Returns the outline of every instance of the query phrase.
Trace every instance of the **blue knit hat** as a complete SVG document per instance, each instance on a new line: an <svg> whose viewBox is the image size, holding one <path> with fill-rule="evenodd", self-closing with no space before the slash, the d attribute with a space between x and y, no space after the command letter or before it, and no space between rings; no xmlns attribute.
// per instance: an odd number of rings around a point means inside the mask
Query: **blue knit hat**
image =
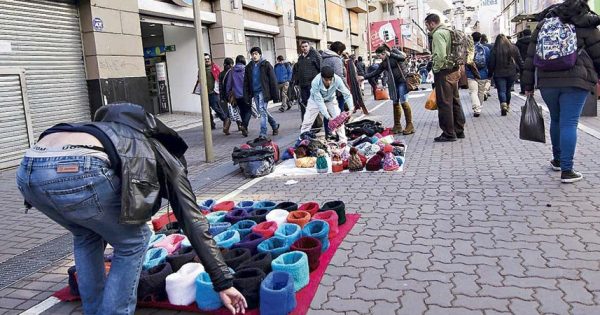
<svg viewBox="0 0 600 315"><path fill-rule="evenodd" d="M322 252L326 251L330 245L328 236L329 232L329 226L326 221L318 220L314 220L305 225L302 231L302 236L307 236L316 238L321 242L322 248Z"/></svg>
<svg viewBox="0 0 600 315"><path fill-rule="evenodd" d="M153 234L150 238L150 240L148 246L149 247L153 247L154 244L163 240L167 236L164 234Z"/></svg>
<svg viewBox="0 0 600 315"><path fill-rule="evenodd" d="M270 210L274 209L277 204L271 201L258 201L260 202L256 202L253 206L254 209L265 209Z"/></svg>
<svg viewBox="0 0 600 315"><path fill-rule="evenodd" d="M289 273L292 276L294 284L294 288L296 292L308 285L309 281L309 268L307 255L303 252L297 251L293 251L291 252L285 253L276 258L272 262L272 267L273 271L281 271Z"/></svg>
<svg viewBox="0 0 600 315"><path fill-rule="evenodd" d="M216 223L210 223L209 226L208 232L213 236L214 236L221 233L222 232L231 228L231 223L227 222L218 222Z"/></svg>
<svg viewBox="0 0 600 315"><path fill-rule="evenodd" d="M289 273L280 271L273 271L267 275L261 284L260 299L260 315L277 315L290 313L296 306L296 300L293 277Z"/></svg>
<svg viewBox="0 0 600 315"><path fill-rule="evenodd" d="M246 201L240 201L236 206L237 209L243 209L247 211L251 211L249 210L253 209L254 201L248 200L244 200Z"/></svg>
<svg viewBox="0 0 600 315"><path fill-rule="evenodd" d="M238 231L231 230L227 230L215 236L214 239L218 246L222 248L227 248L227 249L231 248L234 244L240 241L240 235Z"/></svg>
<svg viewBox="0 0 600 315"><path fill-rule="evenodd" d="M143 269L147 270L160 264L164 263L168 254L167 250L163 248L150 248L146 253L144 258L143 265Z"/></svg>
<svg viewBox="0 0 600 315"><path fill-rule="evenodd" d="M249 220L255 221L257 223L261 223L266 221L266 217L267 215L271 210L259 208L257 209L252 209L248 211L248 215L250 215L246 218Z"/></svg>
<svg viewBox="0 0 600 315"><path fill-rule="evenodd" d="M222 302L220 298L219 293L214 290L213 284L208 273L203 272L195 279L196 289L196 302L197 306L200 310L211 311L217 310L223 306Z"/></svg>
<svg viewBox="0 0 600 315"><path fill-rule="evenodd" d="M276 237L280 237L286 240L286 246L290 246L297 240L301 237L301 229L299 225L292 223L283 223L283 224L279 226L274 235Z"/></svg>
<svg viewBox="0 0 600 315"><path fill-rule="evenodd" d="M224 222L225 220L225 215L228 213L225 211L219 211L215 212L212 212L206 215L206 219L207 219L209 223L213 223Z"/></svg>
<svg viewBox="0 0 600 315"><path fill-rule="evenodd" d="M251 231L252 227L256 225L257 223L253 221L249 220L241 220L231 226L230 230L236 230L240 233L240 237L243 239L246 236L251 233Z"/></svg>
<svg viewBox="0 0 600 315"><path fill-rule="evenodd" d="M201 210L210 211L212 211L212 209L216 203L216 200L212 199L208 199L198 203L199 206Z"/></svg>
<svg viewBox="0 0 600 315"><path fill-rule="evenodd" d="M273 258L275 258L284 253L288 251L290 247L284 238L276 237L272 237L260 243L257 248L259 252L270 252Z"/></svg>
<svg viewBox="0 0 600 315"><path fill-rule="evenodd" d="M225 216L225 221L234 224L249 217L248 213L245 210L241 209L238 209L227 212Z"/></svg>
<svg viewBox="0 0 600 315"><path fill-rule="evenodd" d="M250 250L252 254L253 255L257 253L257 247L260 243L266 239L266 238L261 235L262 234L254 233L252 232L241 239L241 241L233 245L232 248L246 248Z"/></svg>

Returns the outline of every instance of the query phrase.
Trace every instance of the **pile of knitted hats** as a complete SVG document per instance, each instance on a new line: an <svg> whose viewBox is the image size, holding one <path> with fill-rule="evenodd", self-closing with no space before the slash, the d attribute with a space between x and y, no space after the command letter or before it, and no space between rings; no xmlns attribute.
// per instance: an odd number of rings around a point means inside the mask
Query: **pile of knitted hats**
<svg viewBox="0 0 600 315"><path fill-rule="evenodd" d="M353 141L349 156L343 158L345 169L346 167L351 171L360 171L366 168L367 171L397 171L404 163L405 159L406 145L401 141L395 139L393 135L384 136L378 133L371 137L364 135Z"/></svg>
<svg viewBox="0 0 600 315"><path fill-rule="evenodd" d="M293 202L251 201L227 201L219 203L213 200L206 200L198 203L209 223L209 230L221 252L225 262L233 275L233 286L244 295L250 309L260 307L260 314L287 314L296 307L296 292L308 285L310 273L319 267L321 254L329 248L330 240L337 235L339 226L346 222L345 204L341 201L332 201L319 205L316 201L299 204ZM155 232L151 237L144 259L138 287L138 300L148 302L168 301L174 305L190 305L195 302L200 310L211 311L223 307L218 293L214 289L210 275L204 268L188 239L181 231L174 215L167 213L151 221ZM77 291L76 271L73 266L69 271L69 284L73 293Z"/></svg>

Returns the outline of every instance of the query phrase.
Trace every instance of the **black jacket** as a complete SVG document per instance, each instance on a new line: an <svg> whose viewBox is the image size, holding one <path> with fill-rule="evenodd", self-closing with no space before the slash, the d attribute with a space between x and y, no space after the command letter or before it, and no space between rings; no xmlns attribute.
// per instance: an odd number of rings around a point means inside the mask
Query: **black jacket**
<svg viewBox="0 0 600 315"><path fill-rule="evenodd" d="M521 38L517 40L516 45L519 51L521 57L524 61L526 59L527 53L528 48L531 41L531 35L527 36L524 36Z"/></svg>
<svg viewBox="0 0 600 315"><path fill-rule="evenodd" d="M573 15L575 11L565 7L562 3L550 7L540 13L536 20L541 21L547 16L558 16L565 22L575 25L578 50L581 52L578 57L575 66L570 69L562 71L543 71L538 69L537 74L537 88L566 87L576 87L591 91L593 91L598 80L600 71L600 31L596 28L600 23L600 17L594 13L590 11ZM535 67L533 64L533 58L536 53L536 45L539 30L543 24L540 23L532 35L532 39L528 49L522 80L526 91L533 91L535 82Z"/></svg>
<svg viewBox="0 0 600 315"><path fill-rule="evenodd" d="M392 49L389 56L381 62L379 66L375 71L368 73L364 75L364 79L368 80L375 77L376 78L380 75L385 71L393 74L387 78L391 78L391 81L387 83L391 86L388 89L391 99L395 102L399 102L399 96L396 88L394 88L397 84L406 82L405 76L408 72L406 64L406 58L405 54L396 49Z"/></svg>
<svg viewBox="0 0 600 315"><path fill-rule="evenodd" d="M298 61L294 67L294 72L293 76L296 84L302 87L309 87L316 75L320 73L322 57L315 49L311 47L307 56L299 55Z"/></svg>
<svg viewBox="0 0 600 315"><path fill-rule="evenodd" d="M226 92L227 90L226 86L227 78L228 75L233 68L234 67L231 67L220 72L219 77L219 96L221 100L221 101L226 102L228 101L228 96Z"/></svg>
<svg viewBox="0 0 600 315"><path fill-rule="evenodd" d="M260 78L262 87L262 91L265 103L270 101L279 102L279 95L277 87L277 79L272 66L267 60L262 60L259 65L260 69ZM254 96L252 77L253 79L253 69L256 62L252 61L245 66L244 87L244 99L247 104L252 104L252 99Z"/></svg>
<svg viewBox="0 0 600 315"><path fill-rule="evenodd" d="M363 77L366 73L366 66L364 62L360 61L359 61L357 62L356 63L357 74Z"/></svg>
<svg viewBox="0 0 600 315"><path fill-rule="evenodd" d="M224 261L219 249L209 233L207 220L201 213L187 175L187 169L183 155L187 149L186 143L171 129L167 127L152 115L144 111L141 106L130 104L118 104L105 106L98 110L93 123L87 124L99 129L110 138L119 155L121 162L121 195L122 205L120 221L125 224L145 224L160 208L162 198L168 198L173 212L211 278L217 292L231 287L233 277Z"/></svg>
<svg viewBox="0 0 600 315"><path fill-rule="evenodd" d="M510 57L506 60L500 60L497 55L496 48L491 51L490 59L488 63L488 77L515 77L520 70L523 69L523 62L518 50L517 46L511 44Z"/></svg>

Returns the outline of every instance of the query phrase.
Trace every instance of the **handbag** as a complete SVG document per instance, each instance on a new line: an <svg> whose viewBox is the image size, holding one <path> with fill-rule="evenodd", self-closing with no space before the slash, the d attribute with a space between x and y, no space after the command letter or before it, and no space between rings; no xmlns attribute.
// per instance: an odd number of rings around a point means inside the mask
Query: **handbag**
<svg viewBox="0 0 600 315"><path fill-rule="evenodd" d="M407 86L409 92L411 91L415 91L419 90L419 86L421 81L421 78L420 74L416 73L408 73L406 76L399 63L397 63L397 66Z"/></svg>

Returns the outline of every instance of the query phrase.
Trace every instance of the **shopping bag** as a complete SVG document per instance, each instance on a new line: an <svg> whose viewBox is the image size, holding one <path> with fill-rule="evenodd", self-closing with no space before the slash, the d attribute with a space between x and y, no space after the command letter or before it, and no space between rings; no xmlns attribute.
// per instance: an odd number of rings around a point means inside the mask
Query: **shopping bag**
<svg viewBox="0 0 600 315"><path fill-rule="evenodd" d="M436 96L435 89L433 89L427 99L425 105L425 109L430 110L437 110L438 108L436 100Z"/></svg>
<svg viewBox="0 0 600 315"><path fill-rule="evenodd" d="M522 107L520 125L520 131L519 135L520 139L525 140L544 143L546 142L545 137L545 129L542 111L542 107L538 106L532 94L527 97L524 107L523 105Z"/></svg>
<svg viewBox="0 0 600 315"><path fill-rule="evenodd" d="M232 122L240 122L242 121L238 106L234 106L230 103L228 103L228 106L229 116Z"/></svg>
<svg viewBox="0 0 600 315"><path fill-rule="evenodd" d="M391 99L389 97L388 91L382 88L377 88L375 92L375 99L378 100L387 100Z"/></svg>

